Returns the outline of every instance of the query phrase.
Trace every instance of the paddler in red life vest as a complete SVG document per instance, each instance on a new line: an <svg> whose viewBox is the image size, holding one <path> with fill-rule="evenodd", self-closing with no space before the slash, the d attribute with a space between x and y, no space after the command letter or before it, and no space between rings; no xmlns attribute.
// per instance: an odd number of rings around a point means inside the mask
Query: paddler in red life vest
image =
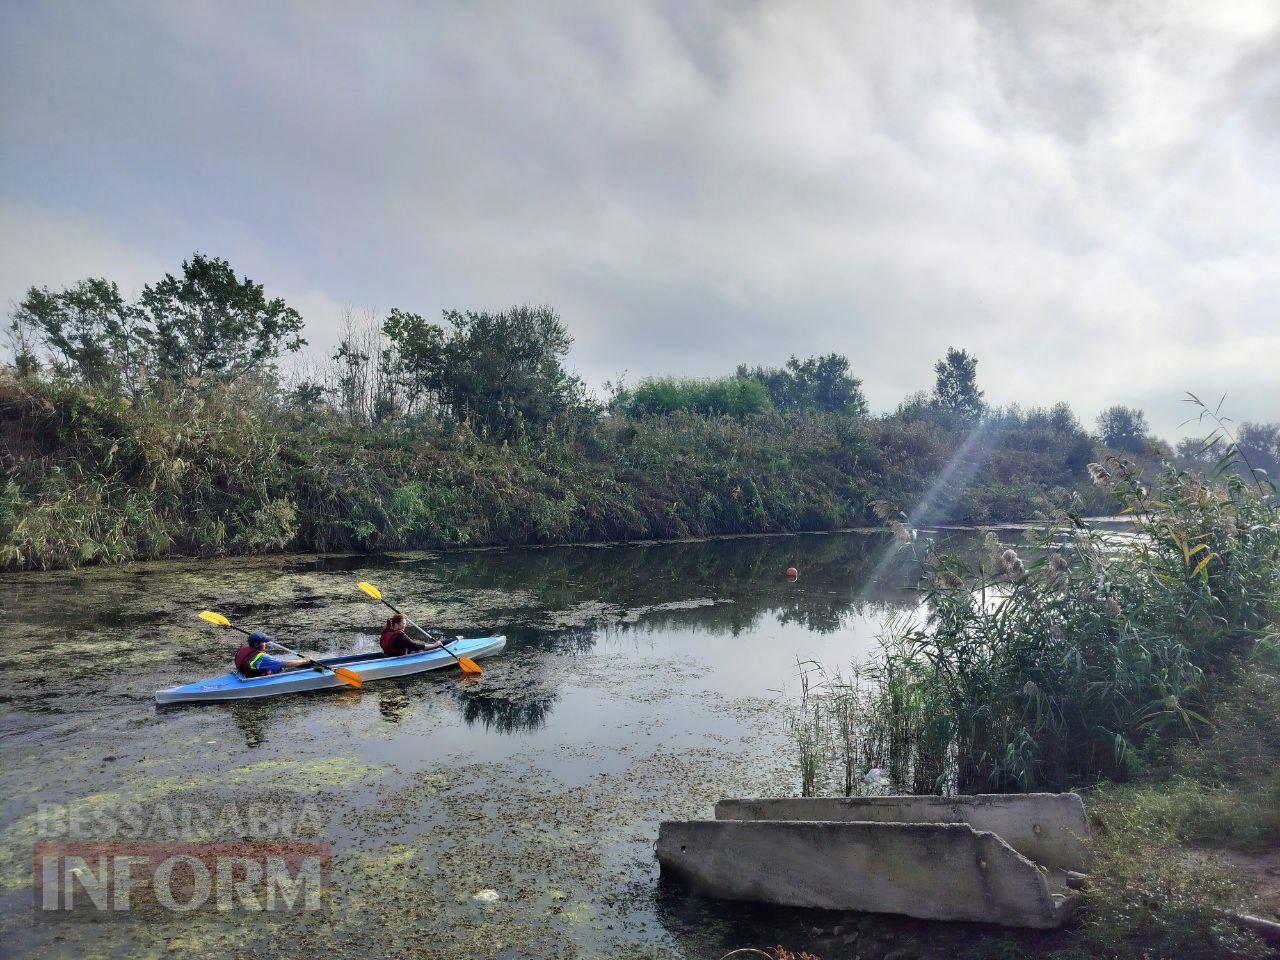
<svg viewBox="0 0 1280 960"><path fill-rule="evenodd" d="M410 638L405 631L406 619L403 614L396 613L386 621L384 628L379 639L379 643L384 655L390 657L406 655L430 649L435 649L442 645L438 642L427 643Z"/></svg>
<svg viewBox="0 0 1280 960"><path fill-rule="evenodd" d="M243 676L252 677L273 674L287 668L294 668L308 665L308 661L302 658L278 659L267 654L264 649L270 638L265 633L253 632L247 638L245 643L235 654L235 667Z"/></svg>

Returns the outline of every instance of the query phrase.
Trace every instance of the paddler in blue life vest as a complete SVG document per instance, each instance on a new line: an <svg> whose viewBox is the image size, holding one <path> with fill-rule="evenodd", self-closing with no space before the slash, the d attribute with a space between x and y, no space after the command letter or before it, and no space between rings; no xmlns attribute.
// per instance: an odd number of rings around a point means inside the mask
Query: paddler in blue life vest
<svg viewBox="0 0 1280 960"><path fill-rule="evenodd" d="M252 677L276 673L287 668L307 666L310 662L302 658L278 659L267 654L264 649L270 638L265 633L253 632L247 638L245 643L235 654L235 667L243 676Z"/></svg>
<svg viewBox="0 0 1280 960"><path fill-rule="evenodd" d="M430 649L435 649L442 645L438 642L427 643L410 638L405 631L406 619L403 614L396 613L387 620L379 640L379 644L385 656L392 657L406 655Z"/></svg>

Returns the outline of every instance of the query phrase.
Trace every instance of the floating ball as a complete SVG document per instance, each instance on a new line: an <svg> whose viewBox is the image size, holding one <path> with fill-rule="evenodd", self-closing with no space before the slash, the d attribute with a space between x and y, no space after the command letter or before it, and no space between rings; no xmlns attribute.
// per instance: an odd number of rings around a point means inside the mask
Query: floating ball
<svg viewBox="0 0 1280 960"><path fill-rule="evenodd" d="M788 567L786 571L786 575L788 579L793 581L797 579L799 574L797 568L793 567Z"/></svg>

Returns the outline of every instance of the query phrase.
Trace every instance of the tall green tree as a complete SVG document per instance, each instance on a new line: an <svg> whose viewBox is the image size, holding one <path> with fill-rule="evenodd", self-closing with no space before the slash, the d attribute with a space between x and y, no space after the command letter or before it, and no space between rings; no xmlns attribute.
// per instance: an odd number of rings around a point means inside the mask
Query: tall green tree
<svg viewBox="0 0 1280 960"><path fill-rule="evenodd" d="M836 353L811 357L802 361L793 355L783 368L749 367L741 364L737 370L737 377L754 379L765 387L774 406L781 410L811 410L848 412L860 415L866 412L866 399L861 388L861 381L850 374L849 358Z"/></svg>
<svg viewBox="0 0 1280 960"><path fill-rule="evenodd" d="M1280 423L1268 423L1246 422L1241 424L1237 437L1237 449L1248 466L1256 471L1264 471L1269 479L1275 484L1280 485Z"/></svg>
<svg viewBox="0 0 1280 960"><path fill-rule="evenodd" d="M156 377L184 386L198 386L212 382L232 380L254 372L272 369L282 352L298 351L306 342L300 335L304 322L299 313L280 298L267 299L262 285L238 276L227 261L197 253L183 263L181 278L168 273L160 282L144 287L138 305L150 328Z"/></svg>
<svg viewBox="0 0 1280 960"><path fill-rule="evenodd" d="M986 409L983 391L978 389L976 376L977 358L966 351L949 346L946 356L935 364L936 379L932 401L940 408L969 421L979 418Z"/></svg>
<svg viewBox="0 0 1280 960"><path fill-rule="evenodd" d="M100 388L124 390L136 394L142 387L150 352L151 334L133 305L125 301L115 283L99 278L90 278L62 291L31 287L12 313L12 333L14 341L21 344L19 366L33 369L38 362L28 337L48 352L54 372L61 376L82 381Z"/></svg>
<svg viewBox="0 0 1280 960"><path fill-rule="evenodd" d="M585 404L585 390L581 380L567 372L562 363L573 340L557 313L548 306L523 306L500 312L448 311L443 314L447 327L428 323L419 315L395 310L383 328L397 350L399 370L413 389L430 393L443 413L457 420L469 419L496 435L507 436L527 427L536 430Z"/></svg>
<svg viewBox="0 0 1280 960"><path fill-rule="evenodd" d="M1097 428L1100 442L1111 449L1141 454L1146 448L1146 439L1149 429L1145 414L1141 409L1119 405L1115 405L1101 412L1097 421Z"/></svg>
<svg viewBox="0 0 1280 960"><path fill-rule="evenodd" d="M383 332L393 346L394 358L390 373L397 378L398 384L406 397L406 406L411 412L426 401L438 403L445 390L445 330L418 314L393 308L384 322Z"/></svg>

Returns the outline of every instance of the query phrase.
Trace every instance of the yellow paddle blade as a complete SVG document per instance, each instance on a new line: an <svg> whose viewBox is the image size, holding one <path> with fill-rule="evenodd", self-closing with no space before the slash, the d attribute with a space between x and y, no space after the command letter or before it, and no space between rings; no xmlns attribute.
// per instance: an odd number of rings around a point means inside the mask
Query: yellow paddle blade
<svg viewBox="0 0 1280 960"><path fill-rule="evenodd" d="M231 623L225 616L213 611L206 610L198 614L199 618L220 627L230 627Z"/></svg>
<svg viewBox="0 0 1280 960"><path fill-rule="evenodd" d="M469 658L465 657L458 657L458 662L459 666L464 673L473 674L479 674L483 672L479 665Z"/></svg>
<svg viewBox="0 0 1280 960"><path fill-rule="evenodd" d="M376 600L382 600L382 595L378 588L366 581L362 581L357 584L358 588L371 597Z"/></svg>
<svg viewBox="0 0 1280 960"><path fill-rule="evenodd" d="M347 668L341 667L337 667L332 669L336 676L358 689L362 687L363 681L361 677L355 672Z"/></svg>

